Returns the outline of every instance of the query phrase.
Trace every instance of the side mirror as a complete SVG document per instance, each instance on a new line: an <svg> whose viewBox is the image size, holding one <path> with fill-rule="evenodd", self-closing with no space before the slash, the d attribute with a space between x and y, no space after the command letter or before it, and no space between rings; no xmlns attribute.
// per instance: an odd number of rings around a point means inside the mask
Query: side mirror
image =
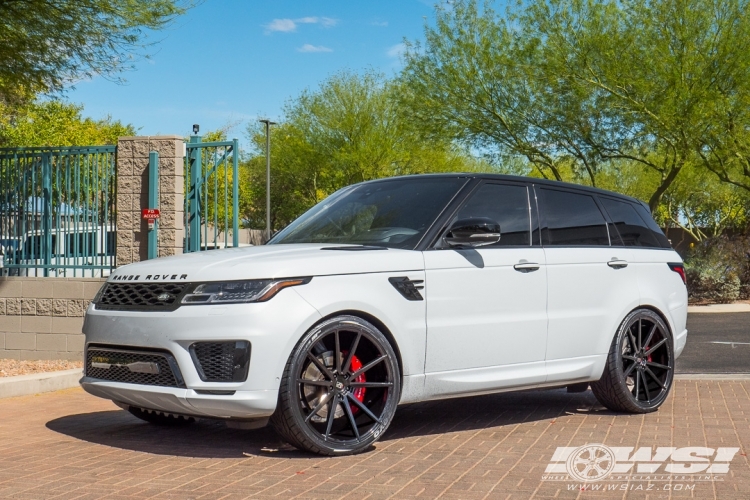
<svg viewBox="0 0 750 500"><path fill-rule="evenodd" d="M500 225L491 219L483 217L462 219L454 222L444 239L447 244L451 246L466 246L477 247L489 245L499 242L501 238L501 232Z"/></svg>

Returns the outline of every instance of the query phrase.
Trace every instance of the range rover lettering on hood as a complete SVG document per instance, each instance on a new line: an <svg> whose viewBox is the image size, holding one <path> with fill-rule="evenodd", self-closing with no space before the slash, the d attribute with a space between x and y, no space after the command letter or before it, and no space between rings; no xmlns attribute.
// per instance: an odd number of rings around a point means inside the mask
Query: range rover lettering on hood
<svg viewBox="0 0 750 500"><path fill-rule="evenodd" d="M156 281L163 280L187 280L188 274L150 274L145 276L144 280ZM141 275L114 275L111 277L111 281L136 281L140 279Z"/></svg>

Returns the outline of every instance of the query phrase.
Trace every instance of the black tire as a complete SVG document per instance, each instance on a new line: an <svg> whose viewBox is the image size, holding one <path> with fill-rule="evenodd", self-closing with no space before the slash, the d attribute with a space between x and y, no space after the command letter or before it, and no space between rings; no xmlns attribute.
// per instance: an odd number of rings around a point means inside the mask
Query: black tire
<svg viewBox="0 0 750 500"><path fill-rule="evenodd" d="M622 322L612 342L603 376L600 380L591 384L592 391L599 402L610 410L631 413L646 413L656 411L667 398L672 386L674 370L673 339L668 327L661 317L650 309L637 309L629 314Z"/></svg>
<svg viewBox="0 0 750 500"><path fill-rule="evenodd" d="M335 317L320 324L305 334L293 351L286 365L280 387L277 409L271 418L271 423L280 436L298 449L328 456L349 455L366 451L385 432L393 418L400 396L400 373L395 352L385 336L372 324L360 318L348 315Z"/></svg>
<svg viewBox="0 0 750 500"><path fill-rule="evenodd" d="M158 411L138 408L130 406L127 410L134 416L142 420L155 425L164 426L182 426L194 423L196 418L186 416L167 413L163 413Z"/></svg>

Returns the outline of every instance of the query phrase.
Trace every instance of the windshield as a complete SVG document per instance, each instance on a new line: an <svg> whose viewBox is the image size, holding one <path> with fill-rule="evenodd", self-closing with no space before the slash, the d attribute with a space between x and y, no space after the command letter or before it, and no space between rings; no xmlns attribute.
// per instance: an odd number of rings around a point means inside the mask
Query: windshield
<svg viewBox="0 0 750 500"><path fill-rule="evenodd" d="M368 245L407 249L413 249L433 222L457 192L466 183L466 178L452 177L423 177L398 179L366 183L339 191L312 208L289 225L272 239L268 244L311 243L330 243Z"/></svg>

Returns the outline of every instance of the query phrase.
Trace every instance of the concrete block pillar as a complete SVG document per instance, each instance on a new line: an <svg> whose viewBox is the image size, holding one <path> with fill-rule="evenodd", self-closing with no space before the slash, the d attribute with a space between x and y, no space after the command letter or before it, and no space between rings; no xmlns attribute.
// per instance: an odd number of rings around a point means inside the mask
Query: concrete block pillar
<svg viewBox="0 0 750 500"><path fill-rule="evenodd" d="M159 257L180 254L183 250L184 227L184 142L181 136L141 136L118 138L117 160L117 266L148 259L148 223L141 218L141 210L148 207L149 153L156 150L159 154L159 205L160 213L158 243L158 253Z"/></svg>

